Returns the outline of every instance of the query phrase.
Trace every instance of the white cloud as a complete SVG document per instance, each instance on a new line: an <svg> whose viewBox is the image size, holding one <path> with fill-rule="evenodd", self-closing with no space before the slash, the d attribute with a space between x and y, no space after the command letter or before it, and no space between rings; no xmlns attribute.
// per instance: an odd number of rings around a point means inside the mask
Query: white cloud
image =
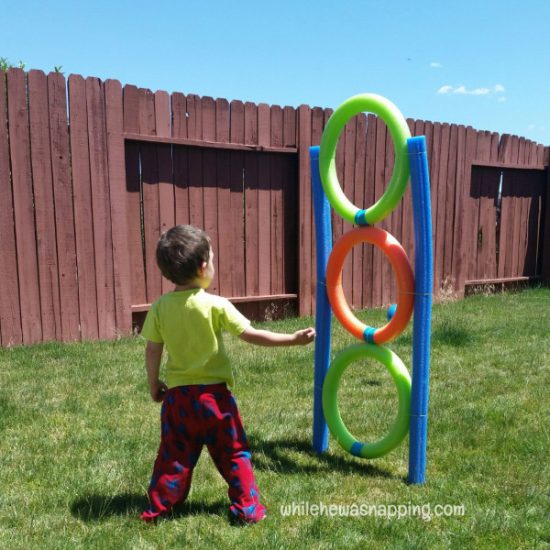
<svg viewBox="0 0 550 550"><path fill-rule="evenodd" d="M507 98L503 96L500 97L496 100L499 102L506 102L507 100Z"/></svg>
<svg viewBox="0 0 550 550"><path fill-rule="evenodd" d="M477 96L490 96L499 93L503 93L506 89L500 84L496 84L491 88L485 87L481 87L469 89L462 85L454 87L448 84L442 86L438 89L436 93L441 95L442 94L468 95ZM504 100L506 99L500 96L499 100Z"/></svg>
<svg viewBox="0 0 550 550"><path fill-rule="evenodd" d="M431 68L441 68L444 66L439 62L431 62L430 65Z"/></svg>
<svg viewBox="0 0 550 550"><path fill-rule="evenodd" d="M443 85L445 86L441 86L437 91L438 94L445 94L449 93L453 91L453 87L449 85Z"/></svg>

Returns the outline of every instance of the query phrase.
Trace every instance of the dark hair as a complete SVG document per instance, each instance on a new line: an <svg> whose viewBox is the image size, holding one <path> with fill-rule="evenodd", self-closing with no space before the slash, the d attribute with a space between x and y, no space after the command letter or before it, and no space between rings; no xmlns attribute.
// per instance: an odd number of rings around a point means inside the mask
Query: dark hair
<svg viewBox="0 0 550 550"><path fill-rule="evenodd" d="M208 262L210 253L210 239L204 231L191 225L177 225L163 233L158 242L156 251L157 263L163 275L173 283L183 285L193 280L197 275L199 269L204 262Z"/></svg>

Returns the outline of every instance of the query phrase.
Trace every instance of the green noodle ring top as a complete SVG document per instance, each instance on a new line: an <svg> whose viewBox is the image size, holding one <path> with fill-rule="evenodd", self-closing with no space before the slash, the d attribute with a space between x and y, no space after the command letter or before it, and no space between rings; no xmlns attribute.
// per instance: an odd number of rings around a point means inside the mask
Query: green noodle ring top
<svg viewBox="0 0 550 550"><path fill-rule="evenodd" d="M339 215L352 224L359 225L372 225L384 219L395 207L404 194L409 178L409 165L407 145L407 139L411 137L409 129L404 117L394 104L382 96L374 94L359 94L349 98L337 108L329 119L323 133L320 146L319 165L321 180L326 195L329 201ZM379 116L386 124L390 132L394 144L395 160L392 176L385 192L376 203L365 210L357 207L346 197L339 182L336 169L336 149L341 132L348 121L354 116L364 111L371 112Z"/></svg>

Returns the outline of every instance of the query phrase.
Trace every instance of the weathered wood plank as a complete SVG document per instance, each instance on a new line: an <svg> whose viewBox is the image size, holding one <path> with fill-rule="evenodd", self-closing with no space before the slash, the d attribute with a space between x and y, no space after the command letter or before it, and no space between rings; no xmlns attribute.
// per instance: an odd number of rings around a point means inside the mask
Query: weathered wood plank
<svg viewBox="0 0 550 550"><path fill-rule="evenodd" d="M21 315L22 332L24 345L42 341L42 327L38 271L36 233L33 202L31 157L29 131L29 115L27 103L26 74L20 69L10 69L7 74L8 106L8 122L10 134L10 150L14 213Z"/></svg>
<svg viewBox="0 0 550 550"><path fill-rule="evenodd" d="M116 336L116 330L112 236L108 172L107 149L107 139L105 127L105 101L103 85L99 79L88 77L86 81L86 95L88 122L88 136L90 160L90 175L93 222L93 236L95 259L99 337L108 339Z"/></svg>
<svg viewBox="0 0 550 550"><path fill-rule="evenodd" d="M16 244L14 212L12 207L13 203L13 193L11 176L8 125L6 72L0 70L0 194L3 199L0 203L0 254L3 260L0 264L0 279L2 283L0 287L0 324L1 338L0 342L3 347L21 344L23 340L21 324L20 298L19 293Z"/></svg>
<svg viewBox="0 0 550 550"><path fill-rule="evenodd" d="M49 123L47 77L42 71L33 70L28 73L28 88L31 164L32 171L34 212L36 227L38 270L40 289L40 305L42 325L42 341L52 341L62 338L57 251L55 229L55 213L50 150L50 130Z"/></svg>

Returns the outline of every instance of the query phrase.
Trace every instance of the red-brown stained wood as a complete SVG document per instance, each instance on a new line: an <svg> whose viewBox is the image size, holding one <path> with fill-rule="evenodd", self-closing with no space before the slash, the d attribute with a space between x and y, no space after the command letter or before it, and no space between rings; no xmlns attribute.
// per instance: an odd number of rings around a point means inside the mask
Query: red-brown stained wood
<svg viewBox="0 0 550 550"><path fill-rule="evenodd" d="M141 206L140 146L138 142L125 142L126 187L127 231L127 244L129 253L131 290L131 303L134 305L147 303L147 297L145 281L144 251L142 237ZM140 102L138 89L134 86L125 86L123 94L123 116L125 132L139 133L139 122Z"/></svg>
<svg viewBox="0 0 550 550"><path fill-rule="evenodd" d="M541 276L544 281L550 281L550 203L550 168L549 164L550 160L550 148L546 147L544 151L544 160L546 168L546 179L543 178L543 183L545 186L545 199L542 206L541 217L540 235L541 241L540 249L542 253L542 258L539 259L540 264Z"/></svg>
<svg viewBox="0 0 550 550"><path fill-rule="evenodd" d="M22 344L22 336L20 302L18 280L16 247L14 214L12 209L13 199L12 184L10 174L10 157L7 120L7 114L6 75L4 71L0 71L0 194L3 198L0 202L0 254L2 258L0 265L0 312L0 342L3 347Z"/></svg>
<svg viewBox="0 0 550 550"><path fill-rule="evenodd" d="M272 225L271 198L271 184L270 157L269 153L257 153L258 159L258 225L258 295L266 295L270 293L272 276L271 251L274 244L271 234ZM263 146L269 146L271 137L271 123L269 106L265 104L258 104L258 145Z"/></svg>
<svg viewBox="0 0 550 550"><path fill-rule="evenodd" d="M216 166L217 150L207 148L203 150L202 158L203 166L203 197L204 219L204 229L210 238L213 250L216 251L219 249L218 229L218 212L217 193ZM212 97L203 97L201 100L202 122L202 138L207 141L215 141L216 137L216 118L215 103ZM217 294L219 291L219 279L215 278L210 287L210 291ZM218 261L219 256L215 253L214 260L214 266L217 272L219 272Z"/></svg>
<svg viewBox="0 0 550 550"><path fill-rule="evenodd" d="M464 215L463 241L463 253L466 261L462 264L465 269L463 273L464 280L473 279L476 267L476 255L472 252L476 250L477 242L477 229L478 211L476 210L477 202L471 195L471 181L472 165L476 152L478 132L468 126L466 134L466 150L464 183L465 183L464 197L466 208ZM463 288L463 283L459 288Z"/></svg>
<svg viewBox="0 0 550 550"><path fill-rule="evenodd" d="M37 255L33 202L29 128L29 115L27 107L26 74L20 69L10 69L7 74L8 104L8 121L10 133L10 149L15 223L22 330L24 345L42 341L42 332Z"/></svg>
<svg viewBox="0 0 550 550"><path fill-rule="evenodd" d="M313 314L315 312L316 304L317 281L316 276L316 253L317 245L315 237L315 222L312 201L311 222L311 255L310 255L312 267L311 294L311 310ZM324 127L325 113L323 109L319 107L315 107L311 109L311 146L319 145L320 143ZM310 179L309 186L310 195L312 192Z"/></svg>
<svg viewBox="0 0 550 550"><path fill-rule="evenodd" d="M70 166L70 149L68 129L66 83L65 79L62 74L52 72L47 76L48 88L49 118L50 132L50 147L55 214L58 270L60 293L61 329L61 339L65 341L72 341L80 339L79 316L78 283L73 205L73 191Z"/></svg>
<svg viewBox="0 0 550 550"><path fill-rule="evenodd" d="M396 285L396 278L386 254L382 254L382 305L387 306L391 304L397 294ZM386 142L385 146L386 152L384 171L384 188L383 192L385 192L389 184L393 172L394 162L394 148L392 139L389 131L386 127ZM394 212L390 212L381 223L381 227L385 228L392 236L396 237L395 233L394 218Z"/></svg>
<svg viewBox="0 0 550 550"><path fill-rule="evenodd" d="M231 233L233 237L231 261L232 289L231 296L236 297L245 296L246 291L245 270L245 259L244 206L244 177L243 172L245 152L240 151L232 151L230 155L230 208L229 219L231 226ZM244 143L245 133L244 129L245 119L245 111L243 103L239 101L231 101L230 106L230 143Z"/></svg>
<svg viewBox="0 0 550 550"><path fill-rule="evenodd" d="M363 113L357 117L356 126L356 136L354 166L354 191L351 199L356 206L361 209L365 207L365 167L367 127L366 126L366 117ZM367 307L363 295L363 260L365 245L359 245L354 249L352 270L353 276L353 283L351 300L354 307L359 309Z"/></svg>
<svg viewBox="0 0 550 550"><path fill-rule="evenodd" d="M386 158L386 136L387 128L382 119L377 119L376 131L375 168L375 172L373 204L381 198L386 188L386 176L385 172ZM381 307L383 304L385 278L384 255L377 247L373 247L373 307ZM380 223L381 229L384 225Z"/></svg>
<svg viewBox="0 0 550 550"><path fill-rule="evenodd" d="M281 220L283 235L284 249L282 266L283 272L283 288L286 293L297 293L298 263L298 241L297 237L298 217L298 197L299 191L297 161L297 155L292 159L288 159L283 163L282 180L282 192L283 208ZM283 110L283 146L294 147L296 143L296 137L297 111L291 107L285 106Z"/></svg>
<svg viewBox="0 0 550 550"><path fill-rule="evenodd" d="M437 212L437 218L435 218L434 231L435 250L437 251L434 258L434 278L436 282L435 286L439 290L443 281L444 261L444 251L445 241L448 237L446 231L446 208L447 198L446 194L447 190L446 182L449 166L450 140L450 125L445 123L441 125L439 160L439 171L437 177L437 187L436 192L438 205Z"/></svg>
<svg viewBox="0 0 550 550"><path fill-rule="evenodd" d="M163 233L175 225L175 201L172 168L172 147L167 144L157 144L157 151L158 191L159 201L159 234L156 239ZM158 91L154 93L155 113L155 123L156 135L160 137L171 137L171 120L170 99L168 93L164 91ZM161 293L163 294L173 289L173 283L161 275Z"/></svg>
<svg viewBox="0 0 550 550"><path fill-rule="evenodd" d="M357 117L352 117L346 124L342 133L345 137L344 159L343 176L341 182L344 193L349 200L353 200L355 183L354 179L355 175L355 155L356 133L356 123ZM356 253L360 253L360 247L354 247L348 254L344 262L342 277L343 287L345 295L350 305L353 305L352 299L353 297L353 258ZM349 231L354 227L344 220L343 229L344 234Z"/></svg>
<svg viewBox="0 0 550 550"><path fill-rule="evenodd" d="M245 220L245 249L244 253L245 263L245 291L247 296L259 296L259 278L258 267L259 257L258 240L259 236L258 199L259 180L258 163L258 156L252 153L244 153L244 186ZM244 143L251 145L258 144L258 113L257 106L247 101L244 108Z"/></svg>
<svg viewBox="0 0 550 550"><path fill-rule="evenodd" d="M126 187L125 152L123 134L123 100L121 84L115 80L106 80L105 85L105 102L108 160L108 172L112 230L115 307L117 333L128 334L132 331L130 257L127 238L128 232L127 192Z"/></svg>
<svg viewBox="0 0 550 550"><path fill-rule="evenodd" d="M466 128L461 125L458 128L457 151L457 159L455 197L454 222L453 232L452 281L453 286L459 294L463 292L463 285L459 279L459 274L463 272L463 242L462 235L464 224L464 211L465 205L464 192L464 182L466 146Z"/></svg>
<svg viewBox="0 0 550 550"><path fill-rule="evenodd" d="M91 187L90 174L90 155L88 141L88 124L86 100L86 85L84 79L77 75L71 75L68 80L70 121L71 168L72 174L76 254L78 274L78 288L81 336L83 340L93 340L99 337L96 285L95 254L94 249Z"/></svg>
<svg viewBox="0 0 550 550"><path fill-rule="evenodd" d="M143 141L140 150L141 159L142 181L141 190L143 218L146 290L147 302L152 303L161 295L162 289L161 281L162 277L156 263L156 247L160 233L159 177L157 159L157 145ZM139 88L139 117L140 133L144 135L156 135L155 97L151 90Z"/></svg>
<svg viewBox="0 0 550 550"><path fill-rule="evenodd" d="M216 252L218 260L218 274L217 278L219 294L223 296L232 296L232 275L231 271L233 242L235 238L232 233L230 206L231 196L230 176L231 164L231 151L216 150L216 161L217 173L216 177L217 191L218 244L218 248ZM215 111L216 141L223 143L230 143L230 116L229 103L224 99L217 99L215 103Z"/></svg>
<svg viewBox="0 0 550 550"><path fill-rule="evenodd" d="M103 86L100 80L95 78L87 78L86 83L86 92L88 123L88 138L90 150L90 174L93 222L93 234L95 257L99 338L113 338L116 333L116 325L114 295L114 279L112 237L108 175L107 150L107 142L105 128L105 102Z"/></svg>
<svg viewBox="0 0 550 550"><path fill-rule="evenodd" d="M283 134L283 141L282 145L285 147L296 147L296 125L297 113L295 109L289 106L285 106L283 110L283 125L284 129Z"/></svg>
<svg viewBox="0 0 550 550"><path fill-rule="evenodd" d="M271 228L271 294L280 294L284 293L284 282L283 278L284 260L284 240L283 225L284 221L283 212L283 191L284 187L283 176L283 160L280 155L270 154L271 196L270 212ZM270 144L273 146L282 146L284 137L283 134L283 110L278 106L273 106L270 113L271 117L270 132Z"/></svg>
<svg viewBox="0 0 550 550"><path fill-rule="evenodd" d="M336 172L340 186L343 188L344 184L345 157L346 145L346 135L345 131L342 131L339 137L336 149L336 155L335 159L336 167ZM333 236L333 243L336 243L346 231L346 229L343 218L342 218L331 205L331 213Z"/></svg>
<svg viewBox="0 0 550 550"><path fill-rule="evenodd" d="M172 137L177 138L188 138L187 129L187 119L188 115L187 113L186 98L182 93L174 92L171 96L172 125L171 127Z"/></svg>
<svg viewBox="0 0 550 550"><path fill-rule="evenodd" d="M445 194L446 198L445 203L444 223L441 230L444 232L443 245L443 266L442 270L440 288L447 287L452 277L452 267L453 239L449 237L453 234L454 218L454 209L455 187L457 162L458 125L450 125L448 167L445 176L445 181L442 183L445 187Z"/></svg>
<svg viewBox="0 0 550 550"><path fill-rule="evenodd" d="M298 110L298 146L299 152L298 156L299 170L299 206L298 229L299 233L298 262L299 284L298 288L299 310L299 315L309 315L312 311L312 300L311 283L313 275L313 270L311 262L312 240L311 226L312 220L312 201L311 196L309 147L311 146L311 109L305 105L301 105Z"/></svg>
<svg viewBox="0 0 550 550"><path fill-rule="evenodd" d="M437 122L434 123L426 122L426 131L429 125L432 128L429 145L428 154L431 178L430 182L431 190L432 228L433 257L434 265L434 293L438 295L440 281L435 276L436 267L440 256L436 241L437 235L439 191L441 136L441 124Z"/></svg>
<svg viewBox="0 0 550 550"><path fill-rule="evenodd" d="M402 206L402 218L401 243L407 255L412 267L414 264L414 233L412 207L412 183L409 177L409 182L406 188L403 198L401 202ZM407 119L407 123L412 137L416 135L415 125L415 121L411 119ZM422 128L418 127L419 135L423 135L423 127Z"/></svg>
<svg viewBox="0 0 550 550"><path fill-rule="evenodd" d="M56 240L55 229L55 217L50 150L50 130L49 125L47 80L46 75L41 71L29 71L28 78L29 115L31 161L33 184L34 212L36 227L38 270L40 289L40 304L42 327L42 341L52 341L62 337Z"/></svg>
<svg viewBox="0 0 550 550"><path fill-rule="evenodd" d="M189 224L189 196L188 173L188 151L186 147L180 146L173 146L173 170L174 190L175 212L175 224ZM187 121L188 115L187 110L186 99L183 94L176 92L172 94L172 119L173 123L171 129L173 138L188 138Z"/></svg>
<svg viewBox="0 0 550 550"><path fill-rule="evenodd" d="M375 184L375 152L377 128L377 119L374 115L368 114L366 124L366 151L365 164L364 187L364 198L361 208L366 209L370 207L374 202ZM373 246L366 243L363 247L363 279L362 283L363 291L363 307L373 307Z"/></svg>

